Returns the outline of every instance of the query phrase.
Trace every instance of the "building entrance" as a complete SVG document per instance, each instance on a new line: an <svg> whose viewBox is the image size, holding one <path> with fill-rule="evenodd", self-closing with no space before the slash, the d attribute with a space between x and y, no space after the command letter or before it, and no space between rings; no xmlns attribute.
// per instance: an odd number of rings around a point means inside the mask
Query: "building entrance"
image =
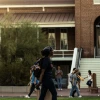
<svg viewBox="0 0 100 100"><path fill-rule="evenodd" d="M100 16L98 17L97 17L94 23L94 43L95 51L95 55L96 57L100 57Z"/></svg>
<svg viewBox="0 0 100 100"><path fill-rule="evenodd" d="M97 55L95 56L100 56L100 27L96 27L96 49Z"/></svg>

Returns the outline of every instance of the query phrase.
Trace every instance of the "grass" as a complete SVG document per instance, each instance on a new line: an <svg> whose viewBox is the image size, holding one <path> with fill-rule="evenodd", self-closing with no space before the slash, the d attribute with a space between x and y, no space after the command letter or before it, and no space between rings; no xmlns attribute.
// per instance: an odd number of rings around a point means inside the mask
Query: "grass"
<svg viewBox="0 0 100 100"><path fill-rule="evenodd" d="M60 97L59 96L57 100L81 100L79 99L84 100L100 100L100 97L88 97L76 98L78 97L73 98L63 97L62 98ZM0 100L38 100L36 98L32 98L28 99L24 98L14 98L16 97L12 98L9 98L1 97Z"/></svg>

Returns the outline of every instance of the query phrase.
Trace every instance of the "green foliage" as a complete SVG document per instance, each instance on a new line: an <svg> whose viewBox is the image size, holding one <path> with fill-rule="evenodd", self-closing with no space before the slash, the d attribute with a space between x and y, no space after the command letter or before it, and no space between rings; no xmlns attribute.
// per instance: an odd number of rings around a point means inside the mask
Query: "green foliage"
<svg viewBox="0 0 100 100"><path fill-rule="evenodd" d="M9 24L4 24L2 25L1 36L1 46L0 50L1 54L0 63L0 85L26 85L28 83L29 79L29 70L32 65L33 65L37 58L41 57L41 51L47 44L48 43L46 37L45 38L45 33L42 33L42 30L36 25L26 22L25 22L15 26L17 26L16 28L14 25L7 23Z"/></svg>

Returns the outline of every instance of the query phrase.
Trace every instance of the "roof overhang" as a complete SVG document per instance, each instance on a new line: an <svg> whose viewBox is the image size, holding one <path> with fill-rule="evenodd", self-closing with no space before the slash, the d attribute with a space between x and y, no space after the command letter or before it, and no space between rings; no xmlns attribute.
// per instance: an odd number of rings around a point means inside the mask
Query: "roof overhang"
<svg viewBox="0 0 100 100"><path fill-rule="evenodd" d="M74 13L27 13L29 14L23 13L16 13L18 14L14 14L8 15L10 14L6 15L0 14L0 23L6 23L6 24L10 21L11 23L17 27L17 25L22 23L25 22L31 22L31 24L36 24L40 27L75 27L75 22Z"/></svg>
<svg viewBox="0 0 100 100"><path fill-rule="evenodd" d="M73 22L67 23L68 22L64 23L32 23L35 24L42 28L50 28L48 27L52 28L50 27L56 27L54 28L59 27L75 27L75 22L71 23ZM18 23L11 23L16 27L17 27L22 23L16 24Z"/></svg>
<svg viewBox="0 0 100 100"><path fill-rule="evenodd" d="M58 23L60 22L56 23L35 23L38 24L39 27L75 27L75 21L71 22L66 22Z"/></svg>

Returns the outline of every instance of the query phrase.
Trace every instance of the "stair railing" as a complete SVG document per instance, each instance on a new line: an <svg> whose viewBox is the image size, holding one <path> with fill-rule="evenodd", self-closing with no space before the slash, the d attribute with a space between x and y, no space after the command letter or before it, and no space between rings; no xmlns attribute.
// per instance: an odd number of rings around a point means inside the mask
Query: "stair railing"
<svg viewBox="0 0 100 100"><path fill-rule="evenodd" d="M81 49L77 48L74 48L74 50L72 62L71 69L70 73L72 73L73 68L79 68L80 67L80 63L82 51L84 49L80 48Z"/></svg>

